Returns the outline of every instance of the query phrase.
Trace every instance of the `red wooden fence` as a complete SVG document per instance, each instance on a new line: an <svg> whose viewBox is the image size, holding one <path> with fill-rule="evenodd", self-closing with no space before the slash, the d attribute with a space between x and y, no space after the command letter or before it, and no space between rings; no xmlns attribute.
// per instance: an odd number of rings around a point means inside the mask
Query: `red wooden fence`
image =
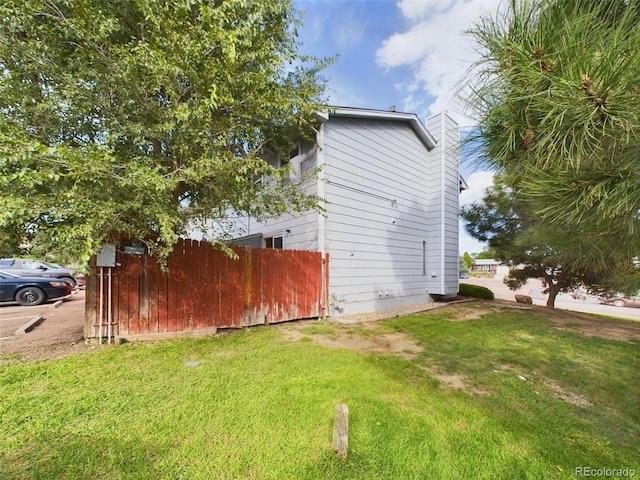
<svg viewBox="0 0 640 480"><path fill-rule="evenodd" d="M168 259L168 273L162 272L158 263L151 256L117 253L117 266L112 268L92 267L87 286L87 323L84 334L88 337L105 337L132 336L159 333L205 331L217 328L230 328L273 323L297 319L320 317L326 304L326 285L328 268L320 252L232 247L238 259L231 258L208 243L181 239Z"/></svg>

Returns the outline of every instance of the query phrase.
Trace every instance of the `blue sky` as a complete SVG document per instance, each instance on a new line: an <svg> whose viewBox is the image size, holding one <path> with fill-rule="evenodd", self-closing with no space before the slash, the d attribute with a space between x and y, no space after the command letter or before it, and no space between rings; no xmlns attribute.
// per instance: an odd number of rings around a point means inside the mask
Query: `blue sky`
<svg viewBox="0 0 640 480"><path fill-rule="evenodd" d="M296 7L304 13L304 24L299 33L300 52L319 57L339 56L335 63L325 70L324 75L329 81L329 103L333 105L387 110L392 104L399 111L416 113L423 121L429 116L446 110L463 127L470 127L474 124L465 114L463 106L454 98L455 87L477 56L470 38L463 34L481 14L495 12L499 0L296 0ZM491 184L491 173L475 169L462 158L461 171L471 188L461 194L461 205L481 199L485 188ZM461 224L460 251L480 252L485 246L467 235Z"/></svg>

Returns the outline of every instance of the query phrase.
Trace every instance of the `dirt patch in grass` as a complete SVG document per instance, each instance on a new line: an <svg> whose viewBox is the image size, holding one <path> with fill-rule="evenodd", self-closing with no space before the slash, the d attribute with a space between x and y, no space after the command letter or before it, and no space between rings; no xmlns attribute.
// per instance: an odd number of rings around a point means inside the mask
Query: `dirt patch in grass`
<svg viewBox="0 0 640 480"><path fill-rule="evenodd" d="M482 308L471 308L459 309L457 313L446 320L450 321L455 321L453 322L461 321L465 321L479 319L490 311L485 307Z"/></svg>
<svg viewBox="0 0 640 480"><path fill-rule="evenodd" d="M465 321L478 319L485 315L493 313L500 313L505 310L532 310L532 306L524 306L515 302L504 301L500 300L490 300L468 299L473 303L454 310L454 313L446 320L455 322L458 321Z"/></svg>
<svg viewBox="0 0 640 480"><path fill-rule="evenodd" d="M408 360L414 360L424 349L411 341L406 334L398 332L390 333L382 333L376 330L376 323L364 322L356 327L334 324L325 325L321 328L310 328L308 322L291 322L277 326L284 337L292 341L302 341L309 340L328 347L349 349L359 352L392 355ZM478 395L487 395L487 392L470 387L467 379L460 375L441 373L436 366L418 366L439 381L444 387L462 391L466 393ZM477 318L487 311L477 310Z"/></svg>
<svg viewBox="0 0 640 480"><path fill-rule="evenodd" d="M467 309L459 309L458 313L447 320L450 321L463 321L477 319L492 311L499 311L503 309L526 310L538 312L554 324L560 330L569 330L579 332L586 336L594 336L606 339L623 341L640 340L640 322L615 318L600 317L583 313L537 306L527 306L504 300L495 300L491 301L482 301Z"/></svg>
<svg viewBox="0 0 640 480"><path fill-rule="evenodd" d="M480 390L470 386L468 380L464 376L457 374L445 374L438 372L435 368L431 367L432 368L422 368L443 385L448 388L456 390L460 390L466 393L474 395L490 395L490 392Z"/></svg>
<svg viewBox="0 0 640 480"><path fill-rule="evenodd" d="M330 325L330 332L325 329L317 330L323 333L305 333L309 326L309 321L283 323L277 327L288 340L297 341L308 338L317 343L325 346L337 348L345 348L361 352L395 355L407 359L414 359L423 349L410 340L404 333L376 333L370 335L366 333L374 329L370 323L363 323L358 330L341 325Z"/></svg>
<svg viewBox="0 0 640 480"><path fill-rule="evenodd" d="M559 310L555 310L545 309L545 315L559 330L566 330L577 331L586 336L594 336L606 339L623 341L636 340L640 340L640 322L620 320L619 319L611 320L604 318L598 318L574 312L567 312Z"/></svg>
<svg viewBox="0 0 640 480"><path fill-rule="evenodd" d="M576 394L562 387L556 383L552 381L547 379L545 382L554 393L556 397L560 399L568 402L572 404L583 408L588 407L592 405L592 403L584 397Z"/></svg>

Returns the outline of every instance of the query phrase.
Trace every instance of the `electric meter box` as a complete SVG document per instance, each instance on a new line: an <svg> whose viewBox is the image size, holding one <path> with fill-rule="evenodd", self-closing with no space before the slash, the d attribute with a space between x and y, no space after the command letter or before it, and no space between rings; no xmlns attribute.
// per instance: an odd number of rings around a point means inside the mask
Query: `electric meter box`
<svg viewBox="0 0 640 480"><path fill-rule="evenodd" d="M96 265L98 267L116 267L116 246L113 244L104 244L99 252L98 251Z"/></svg>

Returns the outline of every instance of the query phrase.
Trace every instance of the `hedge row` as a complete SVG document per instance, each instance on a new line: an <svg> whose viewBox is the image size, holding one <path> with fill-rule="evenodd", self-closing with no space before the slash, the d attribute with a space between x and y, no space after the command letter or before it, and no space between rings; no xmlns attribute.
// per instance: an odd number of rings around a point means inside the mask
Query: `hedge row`
<svg viewBox="0 0 640 480"><path fill-rule="evenodd" d="M494 293L489 289L485 287L470 284L460 283L459 286L459 296L481 298L493 300L494 298Z"/></svg>

